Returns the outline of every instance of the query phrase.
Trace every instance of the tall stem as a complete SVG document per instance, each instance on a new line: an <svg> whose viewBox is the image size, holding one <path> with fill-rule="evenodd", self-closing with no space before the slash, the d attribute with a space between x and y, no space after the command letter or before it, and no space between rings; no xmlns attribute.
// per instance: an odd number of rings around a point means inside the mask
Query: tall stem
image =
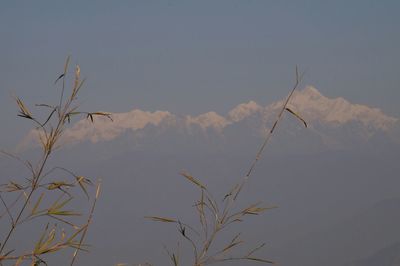
<svg viewBox="0 0 400 266"><path fill-rule="evenodd" d="M26 198L22 207L18 213L17 217L11 225L11 228L5 238L0 248L0 256L5 248L9 240L28 205L33 195L37 188L37 185L43 172L45 166L53 149L55 143L56 143L62 128L64 125L65 116L71 104L71 99L65 103L63 110L62 110L58 119L57 125L54 131L48 136L46 140L48 145L44 147L42 160L40 161L39 165L37 172L33 174L32 181L32 186L30 191ZM64 75L63 80L64 83L65 76ZM45 131L44 127L41 129Z"/></svg>

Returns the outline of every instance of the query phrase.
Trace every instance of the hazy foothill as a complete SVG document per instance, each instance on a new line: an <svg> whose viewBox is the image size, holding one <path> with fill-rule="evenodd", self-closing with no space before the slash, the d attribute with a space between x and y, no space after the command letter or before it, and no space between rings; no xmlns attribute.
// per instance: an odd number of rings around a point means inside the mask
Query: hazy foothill
<svg viewBox="0 0 400 266"><path fill-rule="evenodd" d="M397 32L399 3L392 1L366 1L323 3L318 1L266 2L260 1L150 2L142 1L113 3L101 0L94 5L87 2L0 3L0 31L4 37L0 46L0 124L0 265L240 265L353 266L400 266L400 197L399 190L400 118L397 64L400 38Z"/></svg>

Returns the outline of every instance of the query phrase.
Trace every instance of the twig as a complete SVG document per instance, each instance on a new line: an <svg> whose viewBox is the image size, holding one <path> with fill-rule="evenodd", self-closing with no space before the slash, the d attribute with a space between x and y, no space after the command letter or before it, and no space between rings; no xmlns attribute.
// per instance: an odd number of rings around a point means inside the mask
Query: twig
<svg viewBox="0 0 400 266"><path fill-rule="evenodd" d="M94 201L88 218L86 223L85 228L82 233L78 246L76 248L70 265L72 266L77 258L78 252L80 249L84 239L87 233L88 227L91 222L96 205L100 193L101 183L100 181L97 185L96 193Z"/></svg>

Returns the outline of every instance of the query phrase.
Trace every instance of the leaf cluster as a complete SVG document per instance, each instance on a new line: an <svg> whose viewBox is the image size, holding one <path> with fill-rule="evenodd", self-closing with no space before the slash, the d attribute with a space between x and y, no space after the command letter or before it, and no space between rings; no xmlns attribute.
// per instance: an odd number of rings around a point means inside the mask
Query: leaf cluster
<svg viewBox="0 0 400 266"><path fill-rule="evenodd" d="M67 126L71 122L71 118L77 115L83 115L93 122L95 116L104 116L111 119L111 114L102 112L81 112L76 102L79 93L85 81L80 75L80 67L76 65L73 77L73 85L66 96L66 80L68 72L70 57L67 57L63 71L55 81L55 85L62 86L57 105L45 104L38 104L34 106L45 111L44 119L40 119L19 97L14 97L19 111L18 116L33 122L39 137L41 154L36 162L24 160L18 156L8 152L0 151L4 155L18 161L28 170L29 176L23 178L10 180L4 184L0 184L0 197L2 209L0 215L0 220L9 218L9 229L4 233L0 231L0 235L3 239L0 243L0 265L6 262L14 262L14 265L19 265L25 261L30 261L32 265L46 264L46 255L70 248L74 250L71 260L71 266L76 259L79 250L84 252L87 248L84 239L90 223L100 191L100 182L95 186L89 178L78 175L67 169L59 166L49 167L49 161L51 154L60 146L60 141ZM33 224L32 220L39 220L43 224L47 224L38 240L32 244L31 250L21 250L16 247L9 247L10 239L14 236L22 224ZM72 202L81 195L87 198L89 207L86 213L87 218L80 218L85 214L78 211Z"/></svg>

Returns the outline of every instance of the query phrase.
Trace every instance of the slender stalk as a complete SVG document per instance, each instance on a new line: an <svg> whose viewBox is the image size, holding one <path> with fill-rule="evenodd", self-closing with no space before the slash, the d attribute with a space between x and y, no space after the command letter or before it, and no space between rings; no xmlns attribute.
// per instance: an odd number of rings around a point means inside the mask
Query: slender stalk
<svg viewBox="0 0 400 266"><path fill-rule="evenodd" d="M82 234L78 245L76 248L71 261L71 266L73 265L77 257L78 253L80 249L84 239L86 236L89 225L91 223L96 205L99 196L101 185L101 183L98 183L97 187L96 194L88 219Z"/></svg>
<svg viewBox="0 0 400 266"><path fill-rule="evenodd" d="M0 253L1 255L6 245L15 229L18 223L30 200L33 194L36 189L36 187L37 186L33 185L26 199L25 199L24 203L17 216L12 224L11 228L8 233L4 240L0 249ZM49 155L49 153L46 153L46 154L40 168L37 178L33 178L37 180L40 176L48 159ZM35 181L34 181L35 183L37 182Z"/></svg>
<svg viewBox="0 0 400 266"><path fill-rule="evenodd" d="M0 215L0 219L6 214L9 212L11 212L11 210L14 206L20 199L22 197L23 193L20 193L16 199L9 205L8 206L9 211L6 211L1 214Z"/></svg>
<svg viewBox="0 0 400 266"><path fill-rule="evenodd" d="M228 194L228 198L227 202L225 206L223 217L225 217L232 207L233 203L237 198L242 188L245 184L253 172L257 163L260 159L265 149L278 125L289 102L295 91L298 87L303 77L304 73L299 76L298 69L296 65L296 78L295 83L289 94L283 104L271 129L268 132L254 159L250 165L249 169L247 171L245 176L243 177L241 182L235 186L235 188L231 190L232 192Z"/></svg>
<svg viewBox="0 0 400 266"><path fill-rule="evenodd" d="M34 174L32 178L32 186L30 191L25 200L23 205L11 226L11 228L5 238L0 248L0 256L5 248L11 236L15 230L16 226L21 218L31 199L33 195L36 190L41 176L51 153L55 144L56 143L64 125L65 116L73 100L69 100L65 103L64 107L59 116L55 130L48 136L46 140L47 142L45 147L43 147L43 156L38 166L38 170ZM63 77L63 83L65 78L65 74Z"/></svg>
<svg viewBox="0 0 400 266"><path fill-rule="evenodd" d="M211 234L209 239L206 242L202 249L202 251L200 256L199 261L203 261L201 260L206 256L209 249L216 236L219 231L219 229L216 225L212 234Z"/></svg>
<svg viewBox="0 0 400 266"><path fill-rule="evenodd" d="M298 87L302 79L303 73L299 78L298 70L296 66L296 81L294 86L287 97L273 125L257 153L255 158L251 164L250 167L245 176L245 180L249 178L256 165L260 158L273 133L282 117L283 114L294 92Z"/></svg>
<svg viewBox="0 0 400 266"><path fill-rule="evenodd" d="M1 192L0 194L0 199L2 202L4 206L9 217L12 224L14 224L14 220L12 215L8 206L1 195Z"/></svg>
<svg viewBox="0 0 400 266"><path fill-rule="evenodd" d="M62 75L62 88L59 103L59 107L58 109L60 119L61 117L61 109L64 96L65 84L65 78L69 63L70 57L71 56L68 56L64 66L64 71Z"/></svg>
<svg viewBox="0 0 400 266"><path fill-rule="evenodd" d="M264 151L279 123L286 109L288 104L294 93L294 92L298 87L302 79L303 75L299 76L298 69L296 65L296 78L295 83L289 94L283 104L272 127L269 131L262 144L257 152L255 157L245 175L239 183L235 185L233 189L227 194L226 198L228 198L223 209L221 221L217 219L215 221L216 225L213 232L210 237L205 243L202 250L199 260L201 264L206 262L207 260L206 256L208 251L218 232L227 225L231 223L230 219L236 215L240 214L240 212L232 215L229 215L234 203L235 202L243 187L253 172L255 167L257 163L260 159ZM249 258L243 257L238 258L226 258L218 261L237 260L245 260ZM217 227L219 222L221 223L221 227Z"/></svg>

